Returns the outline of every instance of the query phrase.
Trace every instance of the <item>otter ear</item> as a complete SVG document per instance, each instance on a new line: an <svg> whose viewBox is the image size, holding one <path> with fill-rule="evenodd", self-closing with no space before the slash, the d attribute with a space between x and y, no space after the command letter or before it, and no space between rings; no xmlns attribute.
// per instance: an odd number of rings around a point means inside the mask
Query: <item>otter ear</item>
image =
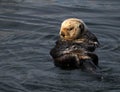
<svg viewBox="0 0 120 92"><path fill-rule="evenodd" d="M85 29L84 30L84 25L82 24L80 24L79 27L81 31L81 33L83 33Z"/></svg>

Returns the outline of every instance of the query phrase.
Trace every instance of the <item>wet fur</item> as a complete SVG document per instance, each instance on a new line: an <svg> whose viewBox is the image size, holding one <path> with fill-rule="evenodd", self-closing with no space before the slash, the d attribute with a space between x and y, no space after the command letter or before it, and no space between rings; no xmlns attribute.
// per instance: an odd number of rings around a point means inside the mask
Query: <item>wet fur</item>
<svg viewBox="0 0 120 92"><path fill-rule="evenodd" d="M66 20L61 24L60 35L60 39L57 40L56 43L55 47L50 51L50 55L53 57L54 63L57 66L63 69L78 69L78 68L91 70L91 71L96 69L98 65L98 56L94 53L93 52L99 45L99 43L95 35L91 33L88 29L86 25L82 20L74 18L71 18Z"/></svg>

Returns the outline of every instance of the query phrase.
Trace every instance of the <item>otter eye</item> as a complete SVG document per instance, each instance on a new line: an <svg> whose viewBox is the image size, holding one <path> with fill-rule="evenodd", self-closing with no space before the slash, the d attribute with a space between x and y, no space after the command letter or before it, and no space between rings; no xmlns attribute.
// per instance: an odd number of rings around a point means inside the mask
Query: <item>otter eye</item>
<svg viewBox="0 0 120 92"><path fill-rule="evenodd" d="M74 27L72 27L69 29L70 31L74 29Z"/></svg>

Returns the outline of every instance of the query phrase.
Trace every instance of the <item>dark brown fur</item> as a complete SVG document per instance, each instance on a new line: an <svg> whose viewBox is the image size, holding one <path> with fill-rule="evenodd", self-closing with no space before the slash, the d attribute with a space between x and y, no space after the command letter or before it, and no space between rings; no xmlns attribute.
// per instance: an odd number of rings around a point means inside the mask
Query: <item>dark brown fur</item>
<svg viewBox="0 0 120 92"><path fill-rule="evenodd" d="M91 32L87 30L86 26L83 21L75 18L70 18L72 19L65 20L62 24L60 32L60 39L58 39L54 48L50 51L50 55L53 57L54 63L57 67L59 67L63 69L77 69L79 68L88 70L93 71L97 69L98 65L98 56L94 53L93 52L99 45L99 43L95 35L91 33Z"/></svg>

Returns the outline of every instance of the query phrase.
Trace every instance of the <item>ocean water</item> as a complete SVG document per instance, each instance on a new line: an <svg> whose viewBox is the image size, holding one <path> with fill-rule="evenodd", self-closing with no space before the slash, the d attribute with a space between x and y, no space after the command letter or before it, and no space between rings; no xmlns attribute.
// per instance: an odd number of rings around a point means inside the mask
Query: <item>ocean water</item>
<svg viewBox="0 0 120 92"><path fill-rule="evenodd" d="M0 0L0 92L120 92L120 0ZM102 69L103 77L99 78L87 73L80 70L69 70L71 71L62 70L54 66L52 58L49 54L49 51L55 46L55 42L58 38L59 34L60 25L63 20L70 17L74 17L82 19L86 24L91 32L95 34L100 42L101 46L97 49L95 53L99 56L99 65Z"/></svg>

